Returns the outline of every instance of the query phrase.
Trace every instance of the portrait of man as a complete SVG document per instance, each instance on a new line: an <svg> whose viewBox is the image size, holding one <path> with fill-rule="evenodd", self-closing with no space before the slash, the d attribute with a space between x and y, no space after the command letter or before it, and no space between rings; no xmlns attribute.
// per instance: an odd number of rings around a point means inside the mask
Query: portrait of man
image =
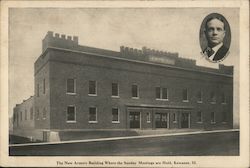
<svg viewBox="0 0 250 168"><path fill-rule="evenodd" d="M211 14L211 16L208 16L204 23L204 33L206 41L207 41L206 46L202 51L206 58L213 62L222 61L227 55L229 51L229 48L228 41L226 45L224 41L225 40L225 36L230 34L231 33L226 31L230 31L230 29L226 30L226 21L224 17L218 14ZM227 25L229 28L228 24Z"/></svg>

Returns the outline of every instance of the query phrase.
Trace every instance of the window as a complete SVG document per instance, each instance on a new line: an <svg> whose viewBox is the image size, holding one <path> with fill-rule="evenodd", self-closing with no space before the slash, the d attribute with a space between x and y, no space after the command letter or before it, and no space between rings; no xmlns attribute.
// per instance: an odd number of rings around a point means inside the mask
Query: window
<svg viewBox="0 0 250 168"><path fill-rule="evenodd" d="M112 97L118 97L119 96L119 92L118 83L112 83Z"/></svg>
<svg viewBox="0 0 250 168"><path fill-rule="evenodd" d="M224 112L222 112L222 122L226 122L227 120L227 114L224 110Z"/></svg>
<svg viewBox="0 0 250 168"><path fill-rule="evenodd" d="M173 113L173 122L176 123L177 123L177 114L175 113Z"/></svg>
<svg viewBox="0 0 250 168"><path fill-rule="evenodd" d="M33 111L33 107L31 107L30 110L30 120L33 120L33 114L34 116Z"/></svg>
<svg viewBox="0 0 250 168"><path fill-rule="evenodd" d="M132 98L138 98L139 96L138 90L138 86L134 84L132 86Z"/></svg>
<svg viewBox="0 0 250 168"><path fill-rule="evenodd" d="M20 111L20 121L22 121L22 111Z"/></svg>
<svg viewBox="0 0 250 168"><path fill-rule="evenodd" d="M36 87L37 91L37 97L39 97L39 84L37 84L37 89Z"/></svg>
<svg viewBox="0 0 250 168"><path fill-rule="evenodd" d="M211 92L210 95L210 99L211 103L215 103L216 101L216 97L214 92Z"/></svg>
<svg viewBox="0 0 250 168"><path fill-rule="evenodd" d="M67 94L76 94L76 85L75 87L76 83L75 85L75 79L74 79L70 78L72 79L67 79Z"/></svg>
<svg viewBox="0 0 250 168"><path fill-rule="evenodd" d="M161 88L160 87L156 87L156 99L161 99Z"/></svg>
<svg viewBox="0 0 250 168"><path fill-rule="evenodd" d="M46 119L46 108L44 108L43 111L43 119Z"/></svg>
<svg viewBox="0 0 250 168"><path fill-rule="evenodd" d="M25 108L25 120L27 120L27 110Z"/></svg>
<svg viewBox="0 0 250 168"><path fill-rule="evenodd" d="M96 81L89 81L89 95L97 95L96 85Z"/></svg>
<svg viewBox="0 0 250 168"><path fill-rule="evenodd" d="M68 106L67 109L67 122L76 122L76 110L75 106Z"/></svg>
<svg viewBox="0 0 250 168"><path fill-rule="evenodd" d="M147 123L150 123L151 121L151 117L149 112L148 111L146 116L147 120Z"/></svg>
<svg viewBox="0 0 250 168"><path fill-rule="evenodd" d="M187 89L183 89L182 95L183 93L182 97L183 95L183 100L184 102L188 102L188 90Z"/></svg>
<svg viewBox="0 0 250 168"><path fill-rule="evenodd" d="M222 103L222 104L226 104L226 98L225 93L222 93L222 98L221 96L222 101L221 99Z"/></svg>
<svg viewBox="0 0 250 168"><path fill-rule="evenodd" d="M118 108L112 108L112 123L119 123L119 112Z"/></svg>
<svg viewBox="0 0 250 168"><path fill-rule="evenodd" d="M89 123L97 123L97 111L96 107L90 107L89 110Z"/></svg>
<svg viewBox="0 0 250 168"><path fill-rule="evenodd" d="M211 123L215 123L215 113L213 112L211 112Z"/></svg>
<svg viewBox="0 0 250 168"><path fill-rule="evenodd" d="M155 89L156 93L156 99L161 100L168 100L168 89L166 88L156 87L156 91Z"/></svg>
<svg viewBox="0 0 250 168"><path fill-rule="evenodd" d="M40 116L39 108L37 108L36 111L36 119L39 120Z"/></svg>
<svg viewBox="0 0 250 168"><path fill-rule="evenodd" d="M200 89L197 94L197 102L200 103L202 102L202 93Z"/></svg>
<svg viewBox="0 0 250 168"><path fill-rule="evenodd" d="M202 123L202 113L203 112L199 111L197 113L197 121L198 123Z"/></svg>
<svg viewBox="0 0 250 168"><path fill-rule="evenodd" d="M43 80L43 94L45 94L46 87L45 82L45 77Z"/></svg>

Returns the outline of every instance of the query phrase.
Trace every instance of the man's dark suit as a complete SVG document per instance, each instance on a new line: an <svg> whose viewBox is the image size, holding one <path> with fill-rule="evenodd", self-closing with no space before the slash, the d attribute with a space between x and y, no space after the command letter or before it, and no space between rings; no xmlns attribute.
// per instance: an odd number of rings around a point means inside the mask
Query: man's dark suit
<svg viewBox="0 0 250 168"><path fill-rule="evenodd" d="M225 56L226 56L227 53L229 49L225 46L223 45L216 53L213 59L213 61L217 61L220 60ZM205 52L207 50L204 50L204 54Z"/></svg>

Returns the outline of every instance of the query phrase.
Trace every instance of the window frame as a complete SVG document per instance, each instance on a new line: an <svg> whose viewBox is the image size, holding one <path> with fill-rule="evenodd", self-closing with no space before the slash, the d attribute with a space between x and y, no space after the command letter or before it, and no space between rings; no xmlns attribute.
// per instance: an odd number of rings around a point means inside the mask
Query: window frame
<svg viewBox="0 0 250 168"><path fill-rule="evenodd" d="M76 106L74 105L69 105L67 106L66 115L66 123L76 123ZM70 107L74 107L74 120L68 120L68 108Z"/></svg>
<svg viewBox="0 0 250 168"><path fill-rule="evenodd" d="M197 123L203 123L203 114L202 111L197 111L196 117L197 116ZM200 113L200 116L198 114ZM200 118L199 118L200 117ZM200 119L200 120L199 120Z"/></svg>
<svg viewBox="0 0 250 168"><path fill-rule="evenodd" d="M66 94L69 95L76 95L76 78L67 78L66 81ZM74 86L73 90L75 91L71 92L68 92L68 80L73 80L73 85L74 83L73 88Z"/></svg>
<svg viewBox="0 0 250 168"><path fill-rule="evenodd" d="M188 89L186 88L182 90L182 102L189 102ZM184 99L184 91L186 91L186 98L188 99Z"/></svg>
<svg viewBox="0 0 250 168"><path fill-rule="evenodd" d="M131 85L131 93L132 95L131 94L132 99L139 99L139 88L138 84L135 83ZM136 94L137 97L134 97L133 94L133 86L136 86L137 89L135 90L137 91Z"/></svg>
<svg viewBox="0 0 250 168"><path fill-rule="evenodd" d="M91 96L97 96L97 81L95 80L89 80L88 83L88 95ZM95 93L90 93L90 89L91 91L90 87L90 85L91 87L90 82L94 82L95 86Z"/></svg>
<svg viewBox="0 0 250 168"><path fill-rule="evenodd" d="M112 82L111 85L111 97L114 98L119 98L119 84L116 82ZM117 86L117 95L113 95L113 84L116 84Z"/></svg>
<svg viewBox="0 0 250 168"><path fill-rule="evenodd" d="M151 114L152 113L148 112L146 114L146 121L147 123L151 123Z"/></svg>
<svg viewBox="0 0 250 168"><path fill-rule="evenodd" d="M120 111L118 107L112 107L112 123L120 123ZM117 109L117 116L118 120L117 121L113 120L113 109Z"/></svg>
<svg viewBox="0 0 250 168"><path fill-rule="evenodd" d="M210 103L212 104L216 104L216 95L214 91L213 91L211 92L210 93ZM212 97L212 93L214 96L215 97Z"/></svg>
<svg viewBox="0 0 250 168"><path fill-rule="evenodd" d="M225 91L224 93L223 91L222 96L221 104L225 105L226 103L227 105L226 96Z"/></svg>
<svg viewBox="0 0 250 168"><path fill-rule="evenodd" d="M173 114L173 123L178 123L178 115L175 111Z"/></svg>
<svg viewBox="0 0 250 168"><path fill-rule="evenodd" d="M210 116L211 114L210 118L211 120L211 124L215 124L216 122L216 116L215 112L211 112ZM212 119L212 115L213 113L213 117Z"/></svg>
<svg viewBox="0 0 250 168"><path fill-rule="evenodd" d="M197 97L197 103L202 103L203 101L203 95L202 97L203 93L201 90L198 90ZM199 96L200 96L200 97L199 98Z"/></svg>
<svg viewBox="0 0 250 168"><path fill-rule="evenodd" d="M98 123L97 109L97 107L91 106L93 107L89 107L88 119L88 123ZM95 121L93 121L91 120L90 122L90 108L94 108L95 110Z"/></svg>

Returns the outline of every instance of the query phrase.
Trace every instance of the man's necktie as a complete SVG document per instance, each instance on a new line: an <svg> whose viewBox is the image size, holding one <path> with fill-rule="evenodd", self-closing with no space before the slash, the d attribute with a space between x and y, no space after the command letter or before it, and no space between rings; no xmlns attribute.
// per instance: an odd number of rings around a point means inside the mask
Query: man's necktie
<svg viewBox="0 0 250 168"><path fill-rule="evenodd" d="M208 47L206 50L207 56L209 57L214 54L214 50L212 48Z"/></svg>

